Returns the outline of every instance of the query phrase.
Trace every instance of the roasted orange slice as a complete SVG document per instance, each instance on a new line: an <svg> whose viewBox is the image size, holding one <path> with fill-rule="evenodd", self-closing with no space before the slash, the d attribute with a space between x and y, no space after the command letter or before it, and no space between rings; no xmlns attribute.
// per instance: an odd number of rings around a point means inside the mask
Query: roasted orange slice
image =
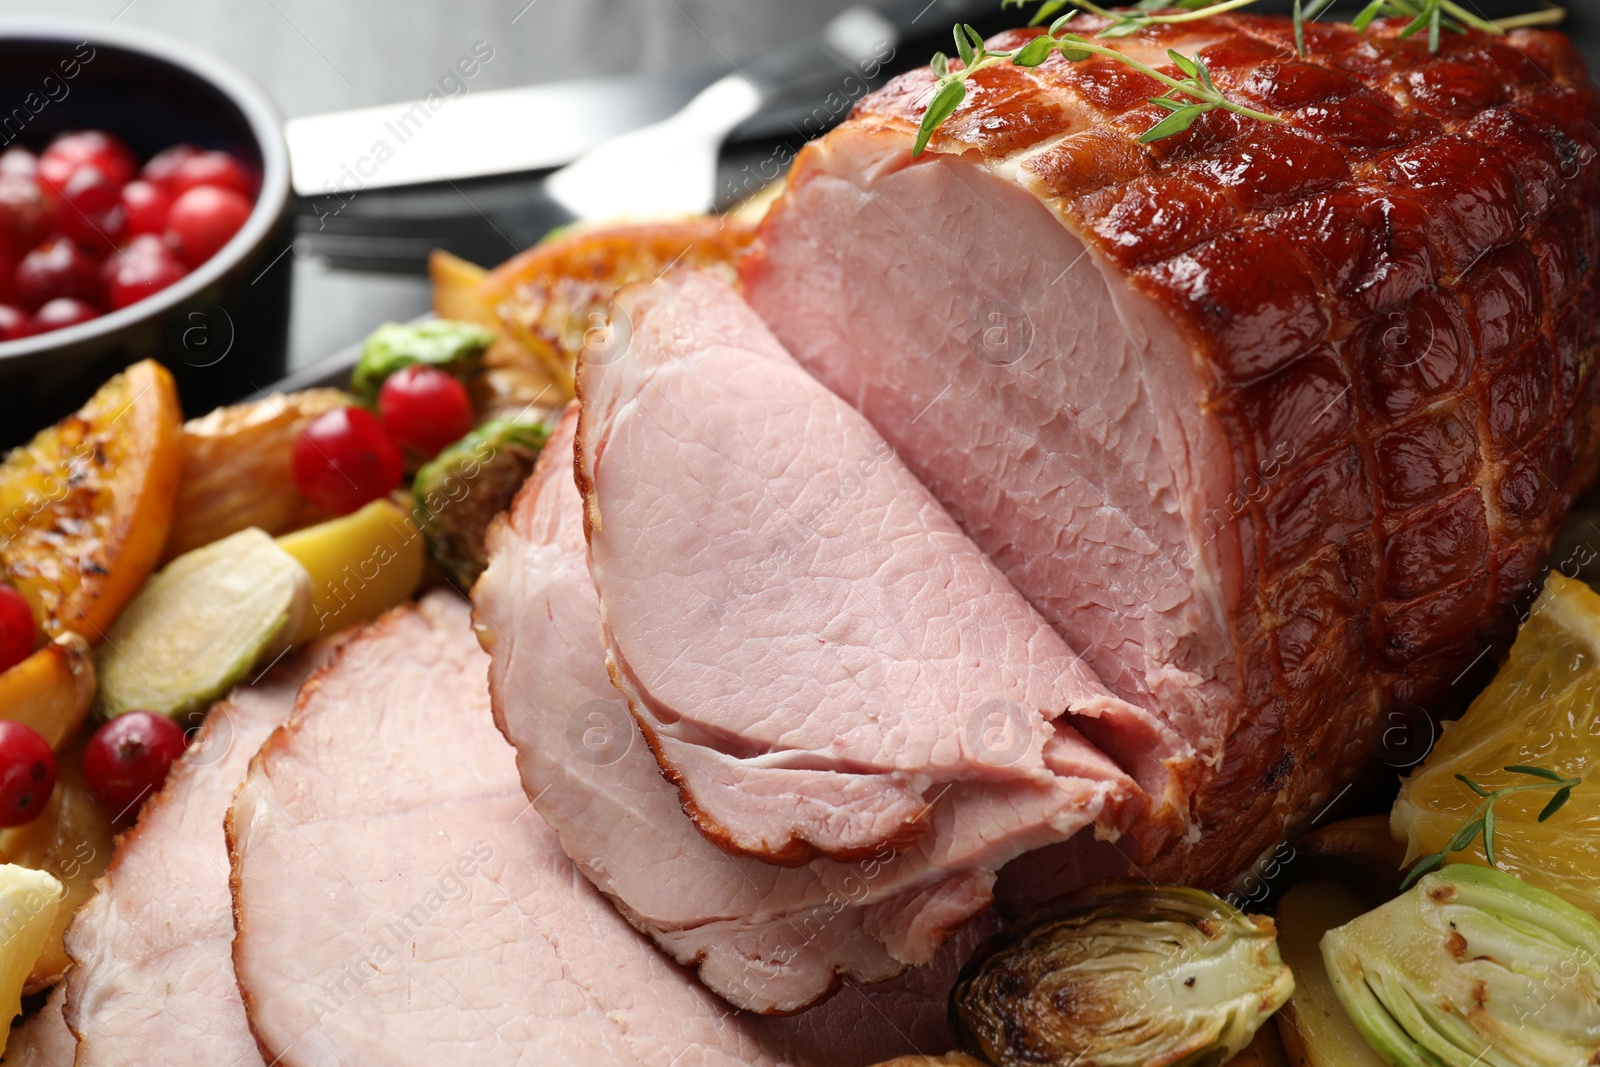
<svg viewBox="0 0 1600 1067"><path fill-rule="evenodd" d="M14 584L30 602L44 636L52 639L64 632L76 632L95 643L156 565L170 526L179 481L181 416L174 383L167 369L145 360L109 380L80 411L41 433L0 461L0 576Z"/></svg>

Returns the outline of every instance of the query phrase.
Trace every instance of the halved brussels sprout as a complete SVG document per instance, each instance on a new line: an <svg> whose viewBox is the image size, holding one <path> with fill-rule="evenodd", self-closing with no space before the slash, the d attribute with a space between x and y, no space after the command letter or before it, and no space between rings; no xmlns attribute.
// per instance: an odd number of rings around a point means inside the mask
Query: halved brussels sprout
<svg viewBox="0 0 1600 1067"><path fill-rule="evenodd" d="M988 942L962 971L951 997L951 1020L961 1046L997 1066L1074 1064L1078 1067L1218 1067L1248 1046L1260 1026L1293 994L1293 976L1280 959L1272 919L1247 915L1208 892L1192 888L1117 881L1065 897Z"/></svg>
<svg viewBox="0 0 1600 1067"><path fill-rule="evenodd" d="M1567 1067L1597 1062L1600 1052L1600 922L1581 910L1496 868L1452 864L1422 878L1410 891L1325 935L1321 946L1336 992L1356 1026L1389 1063L1398 1067Z"/></svg>
<svg viewBox="0 0 1600 1067"><path fill-rule="evenodd" d="M416 504L414 515L425 536L431 555L465 593L488 564L483 540L492 519L506 509L530 474L550 431L543 423L503 419L489 421L448 447L418 471L412 488Z"/></svg>
<svg viewBox="0 0 1600 1067"><path fill-rule="evenodd" d="M366 404L373 403L384 380L405 367L421 363L459 375L476 368L494 336L484 327L472 322L434 319L416 323L386 323L371 333L364 342L360 358L352 375L351 391Z"/></svg>

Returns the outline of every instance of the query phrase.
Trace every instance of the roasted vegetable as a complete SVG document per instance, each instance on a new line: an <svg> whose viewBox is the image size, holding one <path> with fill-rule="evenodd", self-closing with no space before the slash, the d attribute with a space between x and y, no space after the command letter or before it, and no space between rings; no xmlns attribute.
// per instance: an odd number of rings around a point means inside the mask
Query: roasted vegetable
<svg viewBox="0 0 1600 1067"><path fill-rule="evenodd" d="M249 529L178 558L149 581L112 628L97 655L101 710L109 717L137 708L179 717L202 711L259 662L270 660L300 634L310 599L310 578L305 568L261 530Z"/></svg>
<svg viewBox="0 0 1600 1067"><path fill-rule="evenodd" d="M389 500L377 500L351 514L279 538L279 546L308 570L312 601L294 643L301 643L374 618L413 595L422 577L426 555L423 537L408 515Z"/></svg>
<svg viewBox="0 0 1600 1067"><path fill-rule="evenodd" d="M550 431L543 423L496 420L484 424L448 448L418 471L412 490L417 503L415 512L433 557L463 591L469 590L488 563L483 539L493 518L508 508L531 471Z"/></svg>
<svg viewBox="0 0 1600 1067"><path fill-rule="evenodd" d="M1497 866L1600 917L1600 749L1594 744L1600 725L1600 594L1552 572L1498 674L1459 720L1448 724L1424 764L1404 781L1392 813L1392 833L1408 843L1406 864L1448 847L1485 799L1458 779L1461 774L1488 791L1541 781L1507 767L1533 767L1566 780L1585 779L1556 817L1541 822L1539 816L1552 801L1555 782L1499 799L1494 805L1493 844ZM1463 852L1452 854L1451 862L1485 863L1481 831Z"/></svg>
<svg viewBox="0 0 1600 1067"><path fill-rule="evenodd" d="M1287 1059L1283 1043L1280 1039L1277 1028L1269 1025L1261 1028L1248 1046L1227 1063L1227 1067L1290 1067L1290 1061Z"/></svg>
<svg viewBox="0 0 1600 1067"><path fill-rule="evenodd" d="M71 630L96 643L158 562L170 526L179 479L181 419L172 375L158 364L144 360L109 380L82 409L6 456L0 467L0 573L24 593L48 639Z"/></svg>
<svg viewBox="0 0 1600 1067"><path fill-rule="evenodd" d="M1366 902L1352 890L1335 881L1323 880L1298 884L1289 889L1277 906L1276 917L1282 958L1295 974L1296 991L1274 1020L1291 1067L1384 1067L1385 1063L1351 1021L1334 990L1321 954L1321 941L1327 930L1348 922L1368 910Z"/></svg>
<svg viewBox="0 0 1600 1067"><path fill-rule="evenodd" d="M59 750L80 727L93 703L96 691L94 658L87 641L80 635L68 632L61 635L23 661L0 675L0 718L23 723L37 731L53 749Z"/></svg>
<svg viewBox="0 0 1600 1067"><path fill-rule="evenodd" d="M218 409L184 424L182 432L182 472L173 520L163 555L163 562L253 526L275 536L327 517L315 511L296 488L291 469L292 448L303 428L318 415L349 404L348 395L336 389L311 389L288 394L272 394L256 400Z"/></svg>
<svg viewBox="0 0 1600 1067"><path fill-rule="evenodd" d="M671 267L685 266L716 271L733 278L735 260L753 239L754 227L750 222L722 217L701 216L667 221L618 223L574 228L555 235L496 268L483 284L483 299L500 321L503 331L547 370L565 398L572 396L575 364L584 347L585 336L607 318L608 306L618 289L633 282L652 280ZM490 367L502 365L492 357Z"/></svg>
<svg viewBox="0 0 1600 1067"><path fill-rule="evenodd" d="M1416 886L1383 906L1327 933L1321 946L1335 990L1356 1026L1389 1063L1398 1067L1564 1067L1593 1063L1600 1048L1600 921L1556 896L1496 869L1457 864L1424 876Z"/></svg>
<svg viewBox="0 0 1600 1067"><path fill-rule="evenodd" d="M61 887L49 874L19 866L0 865L0 914L5 915L0 927L0 1021L0 1053L5 1049L12 1020L21 1012L21 997L26 979L50 932L60 907Z"/></svg>
<svg viewBox="0 0 1600 1067"><path fill-rule="evenodd" d="M494 339L489 330L473 322L434 319L416 323L389 323L382 325L367 337L351 380L351 391L365 404L373 403L384 380L406 366L425 364L464 376L480 365L483 354Z"/></svg>
<svg viewBox="0 0 1600 1067"><path fill-rule="evenodd" d="M115 834L114 813L89 799L82 774L82 752L88 733L84 730L73 741L59 759L56 786L40 817L23 826L0 831L0 859L53 875L62 887L59 910L55 913L42 948L33 962L24 989L34 993L56 982L70 964L61 939L75 911L95 893L94 881L102 874L112 858Z"/></svg>
<svg viewBox="0 0 1600 1067"><path fill-rule="evenodd" d="M1247 915L1209 893L1192 888L1121 882L1094 887L1061 900L987 942L963 970L951 994L951 1017L960 1046L999 1067L1028 1064L1088 1067L1218 1067L1249 1045L1261 1025L1289 998L1294 988L1292 974L1279 958L1273 920Z"/></svg>

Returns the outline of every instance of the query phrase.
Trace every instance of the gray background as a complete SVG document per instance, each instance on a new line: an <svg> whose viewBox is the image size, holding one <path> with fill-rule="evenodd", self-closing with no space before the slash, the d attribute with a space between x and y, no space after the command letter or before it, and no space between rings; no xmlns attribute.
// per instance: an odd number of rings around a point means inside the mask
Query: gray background
<svg viewBox="0 0 1600 1067"><path fill-rule="evenodd" d="M178 36L216 52L264 85L287 117L419 98L478 39L493 45L496 56L471 83L476 90L614 73L703 68L742 58L813 31L851 0L388 0L0 0L0 15L51 15L115 21ZM301 366L358 340L384 319L411 318L429 307L425 279L331 271L307 255L296 262L290 365Z"/></svg>
<svg viewBox="0 0 1600 1067"><path fill-rule="evenodd" d="M495 57L473 81L473 89L501 88L543 81L618 73L702 69L740 60L813 32L852 0L0 0L0 14L44 14L116 21L178 36L217 52L265 86L287 117L419 98L478 39L493 45ZM424 278L331 271L307 254L296 259L290 365L302 366L356 341L384 319L409 318L428 308L428 288ZM1566 0L1570 28L1586 44L1594 64L1600 35L1593 32L1600 0ZM1480 9L1493 16L1539 7L1543 0L1476 0ZM1287 10L1287 0L1270 0L1262 8Z"/></svg>

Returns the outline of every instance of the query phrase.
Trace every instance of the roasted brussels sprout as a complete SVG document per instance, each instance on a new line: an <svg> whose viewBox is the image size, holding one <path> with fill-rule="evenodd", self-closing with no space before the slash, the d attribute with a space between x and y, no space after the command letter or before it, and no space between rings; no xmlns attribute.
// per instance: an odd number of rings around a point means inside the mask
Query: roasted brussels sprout
<svg viewBox="0 0 1600 1067"><path fill-rule="evenodd" d="M1096 887L1049 905L1022 923L990 940L963 970L951 995L951 1021L961 1046L998 1067L1075 1064L1079 1067L1218 1067L1250 1044L1258 1028L1293 994L1293 977L1280 958L1272 919L1249 916L1207 892L1192 888L1120 882Z"/></svg>
<svg viewBox="0 0 1600 1067"><path fill-rule="evenodd" d="M494 336L485 328L475 323L451 320L430 320L417 323L386 323L371 333L364 343L361 356L352 375L351 390L363 403L373 403L383 382L391 375L408 366L422 363L461 375L476 368Z"/></svg>
<svg viewBox="0 0 1600 1067"><path fill-rule="evenodd" d="M1600 922L1554 895L1495 868L1453 864L1424 877L1408 892L1325 935L1321 946L1334 987L1347 1012L1369 1042L1395 1067L1564 1067L1597 1062L1600 1051Z"/></svg>
<svg viewBox="0 0 1600 1067"><path fill-rule="evenodd" d="M550 431L543 423L503 419L487 422L447 448L418 471L412 488L416 503L415 516L435 560L465 592L488 564L483 540L492 519L507 508L530 473Z"/></svg>

